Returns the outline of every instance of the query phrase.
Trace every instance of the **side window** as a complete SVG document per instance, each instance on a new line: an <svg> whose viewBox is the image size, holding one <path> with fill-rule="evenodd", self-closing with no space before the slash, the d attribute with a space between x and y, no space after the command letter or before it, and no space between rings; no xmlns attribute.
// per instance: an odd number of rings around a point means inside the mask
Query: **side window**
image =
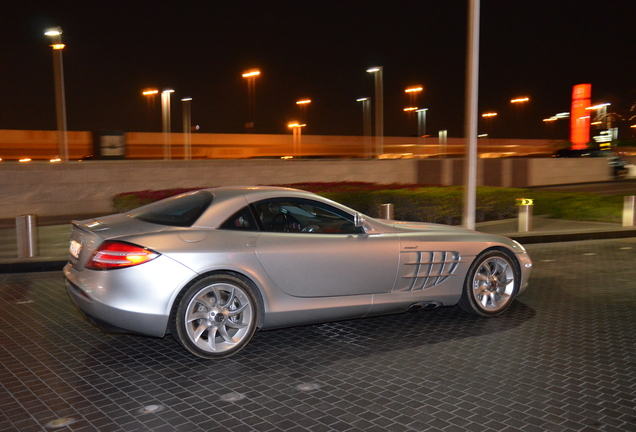
<svg viewBox="0 0 636 432"><path fill-rule="evenodd" d="M250 231L254 231L258 230L258 228L251 211L250 211L249 207L245 207L233 215L220 226L220 229L243 230Z"/></svg>
<svg viewBox="0 0 636 432"><path fill-rule="evenodd" d="M271 199L258 202L255 205L257 215L260 220L265 231L276 232L296 232L326 234L357 234L363 232L361 228L355 227L353 220L353 216L327 204L307 199Z"/></svg>

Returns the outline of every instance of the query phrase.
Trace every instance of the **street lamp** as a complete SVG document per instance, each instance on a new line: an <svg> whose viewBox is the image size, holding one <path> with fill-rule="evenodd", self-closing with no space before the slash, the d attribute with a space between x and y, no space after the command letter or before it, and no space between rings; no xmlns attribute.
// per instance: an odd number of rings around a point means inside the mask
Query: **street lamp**
<svg viewBox="0 0 636 432"><path fill-rule="evenodd" d="M155 110L155 105L156 95L160 92L156 89L147 89L142 91L142 95L147 98L148 125L148 130L152 130L154 116Z"/></svg>
<svg viewBox="0 0 636 432"><path fill-rule="evenodd" d="M58 143L58 151L62 157L63 161L67 162L69 159L66 112L62 53L62 51L65 45L61 43L61 39L62 31L61 27L54 27L45 31L45 35L51 37L53 53L54 74L56 101L56 108Z"/></svg>
<svg viewBox="0 0 636 432"><path fill-rule="evenodd" d="M294 157L301 158L301 128L306 126L306 124L302 124L298 122L294 122L287 125L287 126L292 129L293 137L293 151Z"/></svg>
<svg viewBox="0 0 636 432"><path fill-rule="evenodd" d="M377 66L379 67L374 67L367 70L368 73L373 73L375 78L375 118L376 140L376 150L378 158L383 152L383 140L384 132L383 109L383 66Z"/></svg>
<svg viewBox="0 0 636 432"><path fill-rule="evenodd" d="M423 91L423 87L421 86L414 86L412 87L406 88L405 91L409 96L410 105L412 106L417 105L417 96Z"/></svg>
<svg viewBox="0 0 636 432"><path fill-rule="evenodd" d="M492 134L491 125L492 127L491 120L493 119L499 114L495 112L486 112L481 115L481 116L485 121L485 125L486 133L482 135L488 136Z"/></svg>
<svg viewBox="0 0 636 432"><path fill-rule="evenodd" d="M188 97L189 98L182 98L183 123L184 143L184 160L191 160L191 109L191 104L192 98Z"/></svg>
<svg viewBox="0 0 636 432"><path fill-rule="evenodd" d="M171 124L170 101L170 95L175 91L171 89L163 90L161 94L162 110L162 125L164 141L164 159L168 160L171 159L171 136L170 138L171 130Z"/></svg>
<svg viewBox="0 0 636 432"><path fill-rule="evenodd" d="M426 136L426 116L428 109L428 108L417 109L418 121L418 134L421 138L422 137Z"/></svg>
<svg viewBox="0 0 636 432"><path fill-rule="evenodd" d="M311 100L307 98L305 99L301 99L296 102L299 108L300 120L300 121L305 122L306 122L307 118L306 119L307 108L311 101Z"/></svg>
<svg viewBox="0 0 636 432"><path fill-rule="evenodd" d="M529 103L529 97L522 96L524 97L518 97L510 101L510 103L518 107L517 116L518 116L517 121L521 126L521 131L522 135L526 135L526 129L523 114L523 108L528 101Z"/></svg>
<svg viewBox="0 0 636 432"><path fill-rule="evenodd" d="M261 74L260 70L254 70L246 71L241 76L247 80L248 104L248 120L245 125L246 131L254 133L255 127L255 86L256 78Z"/></svg>
<svg viewBox="0 0 636 432"><path fill-rule="evenodd" d="M607 107L612 104L608 103L601 103L603 104L598 104L584 109L589 110L596 110L596 116L595 120L592 124L596 125L597 129L608 128L603 126L607 125L606 124L607 114Z"/></svg>
<svg viewBox="0 0 636 432"><path fill-rule="evenodd" d="M372 134L371 115L370 106L371 98L366 97L364 98L360 98L355 101L362 102L363 116L363 125L364 145L364 157L369 159L372 155L372 150L371 145L370 138Z"/></svg>

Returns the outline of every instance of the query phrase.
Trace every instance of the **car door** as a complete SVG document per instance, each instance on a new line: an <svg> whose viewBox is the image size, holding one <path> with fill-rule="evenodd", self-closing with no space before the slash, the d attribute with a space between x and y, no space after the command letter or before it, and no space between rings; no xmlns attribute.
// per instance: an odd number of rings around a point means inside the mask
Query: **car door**
<svg viewBox="0 0 636 432"><path fill-rule="evenodd" d="M357 295L390 292L394 286L399 258L399 243L396 234L367 234L353 224L353 216L327 204L307 199L286 198L258 202L253 205L263 227L256 243L256 253L263 266L274 283L289 295L300 297L315 297Z"/></svg>

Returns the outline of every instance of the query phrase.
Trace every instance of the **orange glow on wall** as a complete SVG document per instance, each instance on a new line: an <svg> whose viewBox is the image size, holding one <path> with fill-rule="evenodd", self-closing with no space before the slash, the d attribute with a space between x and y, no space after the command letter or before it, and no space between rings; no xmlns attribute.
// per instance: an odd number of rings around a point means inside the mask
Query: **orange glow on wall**
<svg viewBox="0 0 636 432"><path fill-rule="evenodd" d="M571 140L573 149L585 149L590 139L590 113L586 108L590 106L591 90L591 84L579 84L574 86L572 95L571 126Z"/></svg>

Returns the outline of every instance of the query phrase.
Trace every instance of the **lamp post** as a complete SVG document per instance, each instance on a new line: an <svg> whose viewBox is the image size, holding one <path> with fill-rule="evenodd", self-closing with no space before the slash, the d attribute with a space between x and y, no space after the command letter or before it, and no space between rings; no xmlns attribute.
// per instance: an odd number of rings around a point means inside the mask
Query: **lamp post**
<svg viewBox="0 0 636 432"><path fill-rule="evenodd" d="M410 106L412 107L407 107L402 110L406 113L409 119L410 122L410 120L413 115L418 109L418 107L414 106Z"/></svg>
<svg viewBox="0 0 636 432"><path fill-rule="evenodd" d="M69 157L66 112L64 84L63 66L62 51L65 45L61 43L61 39L62 31L61 27L55 27L45 31L45 35L51 37L53 53L54 74L56 101L57 132L58 138L58 151L63 161L68 163Z"/></svg>
<svg viewBox="0 0 636 432"><path fill-rule="evenodd" d="M514 99L511 100L510 103L518 107L519 107L517 112L518 118L518 123L521 124L521 132L524 136L526 134L526 130L522 113L523 113L523 108L528 101L529 103L529 97L518 97Z"/></svg>
<svg viewBox="0 0 636 432"><path fill-rule="evenodd" d="M293 151L294 157L300 159L302 154L301 147L301 128L306 126L306 124L301 124L298 122L288 123L288 127L292 129L293 137Z"/></svg>
<svg viewBox="0 0 636 432"><path fill-rule="evenodd" d="M481 116L484 120L485 124L485 132L486 136L490 136L492 133L491 127L492 125L492 120L499 114L495 112L486 112L481 115Z"/></svg>
<svg viewBox="0 0 636 432"><path fill-rule="evenodd" d="M183 123L184 143L184 160L191 160L191 143L192 145L191 136L191 104L192 98L188 97L189 98L182 98Z"/></svg>
<svg viewBox="0 0 636 432"><path fill-rule="evenodd" d="M306 117L307 113L307 108L311 101L309 98L301 99L296 102L296 103L299 109L300 121L304 123L306 123L307 119Z"/></svg>
<svg viewBox="0 0 636 432"><path fill-rule="evenodd" d="M426 136L426 117L428 109L428 108L417 109L418 121L418 133L419 137L423 137Z"/></svg>
<svg viewBox="0 0 636 432"><path fill-rule="evenodd" d="M591 124L597 126L597 129L609 129L607 122L607 107L612 104L608 103L601 103L603 104L598 104L584 109L589 110L596 110L596 117Z"/></svg>
<svg viewBox="0 0 636 432"><path fill-rule="evenodd" d="M383 66L377 66L379 67L374 67L367 70L368 73L373 73L375 78L375 118L376 140L376 151L378 158L383 152L384 122L383 121Z"/></svg>
<svg viewBox="0 0 636 432"><path fill-rule="evenodd" d="M163 90L161 94L162 110L162 126L164 141L164 159L168 160L171 159L171 136L170 138L171 130L171 124L170 101L170 95L175 91L171 89Z"/></svg>
<svg viewBox="0 0 636 432"><path fill-rule="evenodd" d="M255 88L256 78L261 74L260 70L251 70L243 73L241 76L247 80L248 104L248 119L245 125L246 131L254 133L255 129Z"/></svg>
<svg viewBox="0 0 636 432"><path fill-rule="evenodd" d="M418 86L412 86L405 89L405 93L409 95L410 107L416 107L418 104L418 96L423 90L422 86L416 85ZM420 131L420 113L416 114L417 132L418 136L422 135ZM414 112L418 112L419 108L415 108ZM412 116L409 112L409 118Z"/></svg>
<svg viewBox="0 0 636 432"><path fill-rule="evenodd" d="M559 137L558 130L555 134L554 129L557 121L561 119L569 119L571 113L567 112L562 112L554 115L548 118L543 119L543 121L546 126L546 133L548 138L552 138Z"/></svg>
<svg viewBox="0 0 636 432"><path fill-rule="evenodd" d="M417 101L419 93L423 92L423 87L421 86L411 86L413 87L406 88L405 91L409 96L410 105L412 106L417 105Z"/></svg>
<svg viewBox="0 0 636 432"><path fill-rule="evenodd" d="M156 95L160 92L156 89L147 89L142 91L142 95L147 99L148 125L148 131L152 130L153 126L153 122L155 110L155 105Z"/></svg>
<svg viewBox="0 0 636 432"><path fill-rule="evenodd" d="M364 146L364 157L369 159L372 155L371 143L370 141L372 133L371 128L371 119L370 104L371 98L360 98L355 101L362 102L363 114L363 124Z"/></svg>

